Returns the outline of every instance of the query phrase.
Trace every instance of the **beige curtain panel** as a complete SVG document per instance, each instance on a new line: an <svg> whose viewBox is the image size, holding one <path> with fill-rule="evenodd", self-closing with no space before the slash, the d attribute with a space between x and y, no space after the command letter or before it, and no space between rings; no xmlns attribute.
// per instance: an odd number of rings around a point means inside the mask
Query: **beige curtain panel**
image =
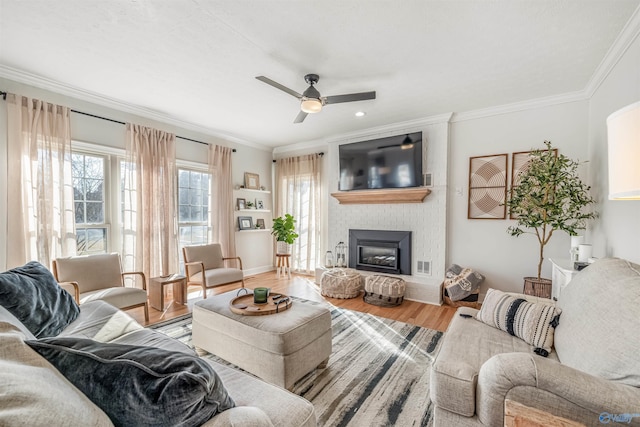
<svg viewBox="0 0 640 427"><path fill-rule="evenodd" d="M9 93L7 99L8 171L8 203L11 208L7 210L8 231L6 244L7 268L15 267L32 260L36 260L48 267L52 266L50 260L60 257L75 255L76 245L71 157L70 112L69 108Z"/></svg>
<svg viewBox="0 0 640 427"><path fill-rule="evenodd" d="M178 272L178 254L175 145L175 134L138 125L126 123L126 159L123 172L124 190L123 205L123 238L122 259L125 271L143 271L148 278Z"/></svg>
<svg viewBox="0 0 640 427"><path fill-rule="evenodd" d="M320 264L321 206L322 158L319 154L306 155L286 158L276 160L276 216L283 216L289 212L296 220L296 231L299 235L292 247L291 269L309 274L315 273L316 264Z"/></svg>
<svg viewBox="0 0 640 427"><path fill-rule="evenodd" d="M234 211L231 158L232 154L232 148L215 145L209 145L209 171L213 179L210 204L210 223L213 229L212 234L213 242L221 244L222 250L225 257L236 257L235 234Z"/></svg>

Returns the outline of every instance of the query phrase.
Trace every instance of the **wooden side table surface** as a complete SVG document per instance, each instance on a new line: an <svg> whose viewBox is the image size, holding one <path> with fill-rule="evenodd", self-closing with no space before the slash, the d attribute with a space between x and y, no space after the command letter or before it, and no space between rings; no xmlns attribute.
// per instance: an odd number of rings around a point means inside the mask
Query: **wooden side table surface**
<svg viewBox="0 0 640 427"><path fill-rule="evenodd" d="M529 407L514 401L507 399L505 401L505 410L504 427L585 427L584 424L561 417L553 415L540 409Z"/></svg>
<svg viewBox="0 0 640 427"><path fill-rule="evenodd" d="M173 301L183 305L187 303L187 292L186 277L179 274L170 274L172 275L155 277L151 278L149 282L149 299L152 307L160 311L164 311L165 306L164 295L164 287L168 285L173 285Z"/></svg>

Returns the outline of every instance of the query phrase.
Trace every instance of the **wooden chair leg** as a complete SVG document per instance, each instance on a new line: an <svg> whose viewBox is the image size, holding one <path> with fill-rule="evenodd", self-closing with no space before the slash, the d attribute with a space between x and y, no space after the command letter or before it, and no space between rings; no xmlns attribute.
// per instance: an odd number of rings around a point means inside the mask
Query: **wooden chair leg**
<svg viewBox="0 0 640 427"><path fill-rule="evenodd" d="M144 305L144 309L145 321L148 322L149 320L149 316L148 303L145 303Z"/></svg>
<svg viewBox="0 0 640 427"><path fill-rule="evenodd" d="M202 286L203 292L203 299L206 299L207 297L207 290L206 285L203 284Z"/></svg>

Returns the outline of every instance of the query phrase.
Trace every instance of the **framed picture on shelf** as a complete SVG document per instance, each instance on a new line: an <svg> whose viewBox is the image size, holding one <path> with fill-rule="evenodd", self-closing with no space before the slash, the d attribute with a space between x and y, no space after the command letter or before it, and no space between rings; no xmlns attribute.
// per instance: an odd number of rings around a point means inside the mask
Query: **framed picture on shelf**
<svg viewBox="0 0 640 427"><path fill-rule="evenodd" d="M248 189L256 189L256 190L260 188L259 176L258 174L250 173L245 172L245 188Z"/></svg>
<svg viewBox="0 0 640 427"><path fill-rule="evenodd" d="M243 198L237 198L237 209L240 210L246 209L246 200Z"/></svg>
<svg viewBox="0 0 640 427"><path fill-rule="evenodd" d="M257 219L256 222L256 228L263 229L265 229L265 220L263 219Z"/></svg>
<svg viewBox="0 0 640 427"><path fill-rule="evenodd" d="M256 209L265 209L263 200L259 199L257 199L256 202Z"/></svg>
<svg viewBox="0 0 640 427"><path fill-rule="evenodd" d="M252 217L246 216L239 216L238 218L238 222L239 230L248 230L253 228L253 222Z"/></svg>

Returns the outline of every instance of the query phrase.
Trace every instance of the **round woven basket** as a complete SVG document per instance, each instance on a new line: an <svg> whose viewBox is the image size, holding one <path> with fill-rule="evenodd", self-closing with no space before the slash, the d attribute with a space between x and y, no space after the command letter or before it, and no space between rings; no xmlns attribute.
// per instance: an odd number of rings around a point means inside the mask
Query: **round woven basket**
<svg viewBox="0 0 640 427"><path fill-rule="evenodd" d="M523 293L526 295L530 295L538 297L547 298L551 299L552 291L552 280L544 278L530 277L524 277L524 286Z"/></svg>

